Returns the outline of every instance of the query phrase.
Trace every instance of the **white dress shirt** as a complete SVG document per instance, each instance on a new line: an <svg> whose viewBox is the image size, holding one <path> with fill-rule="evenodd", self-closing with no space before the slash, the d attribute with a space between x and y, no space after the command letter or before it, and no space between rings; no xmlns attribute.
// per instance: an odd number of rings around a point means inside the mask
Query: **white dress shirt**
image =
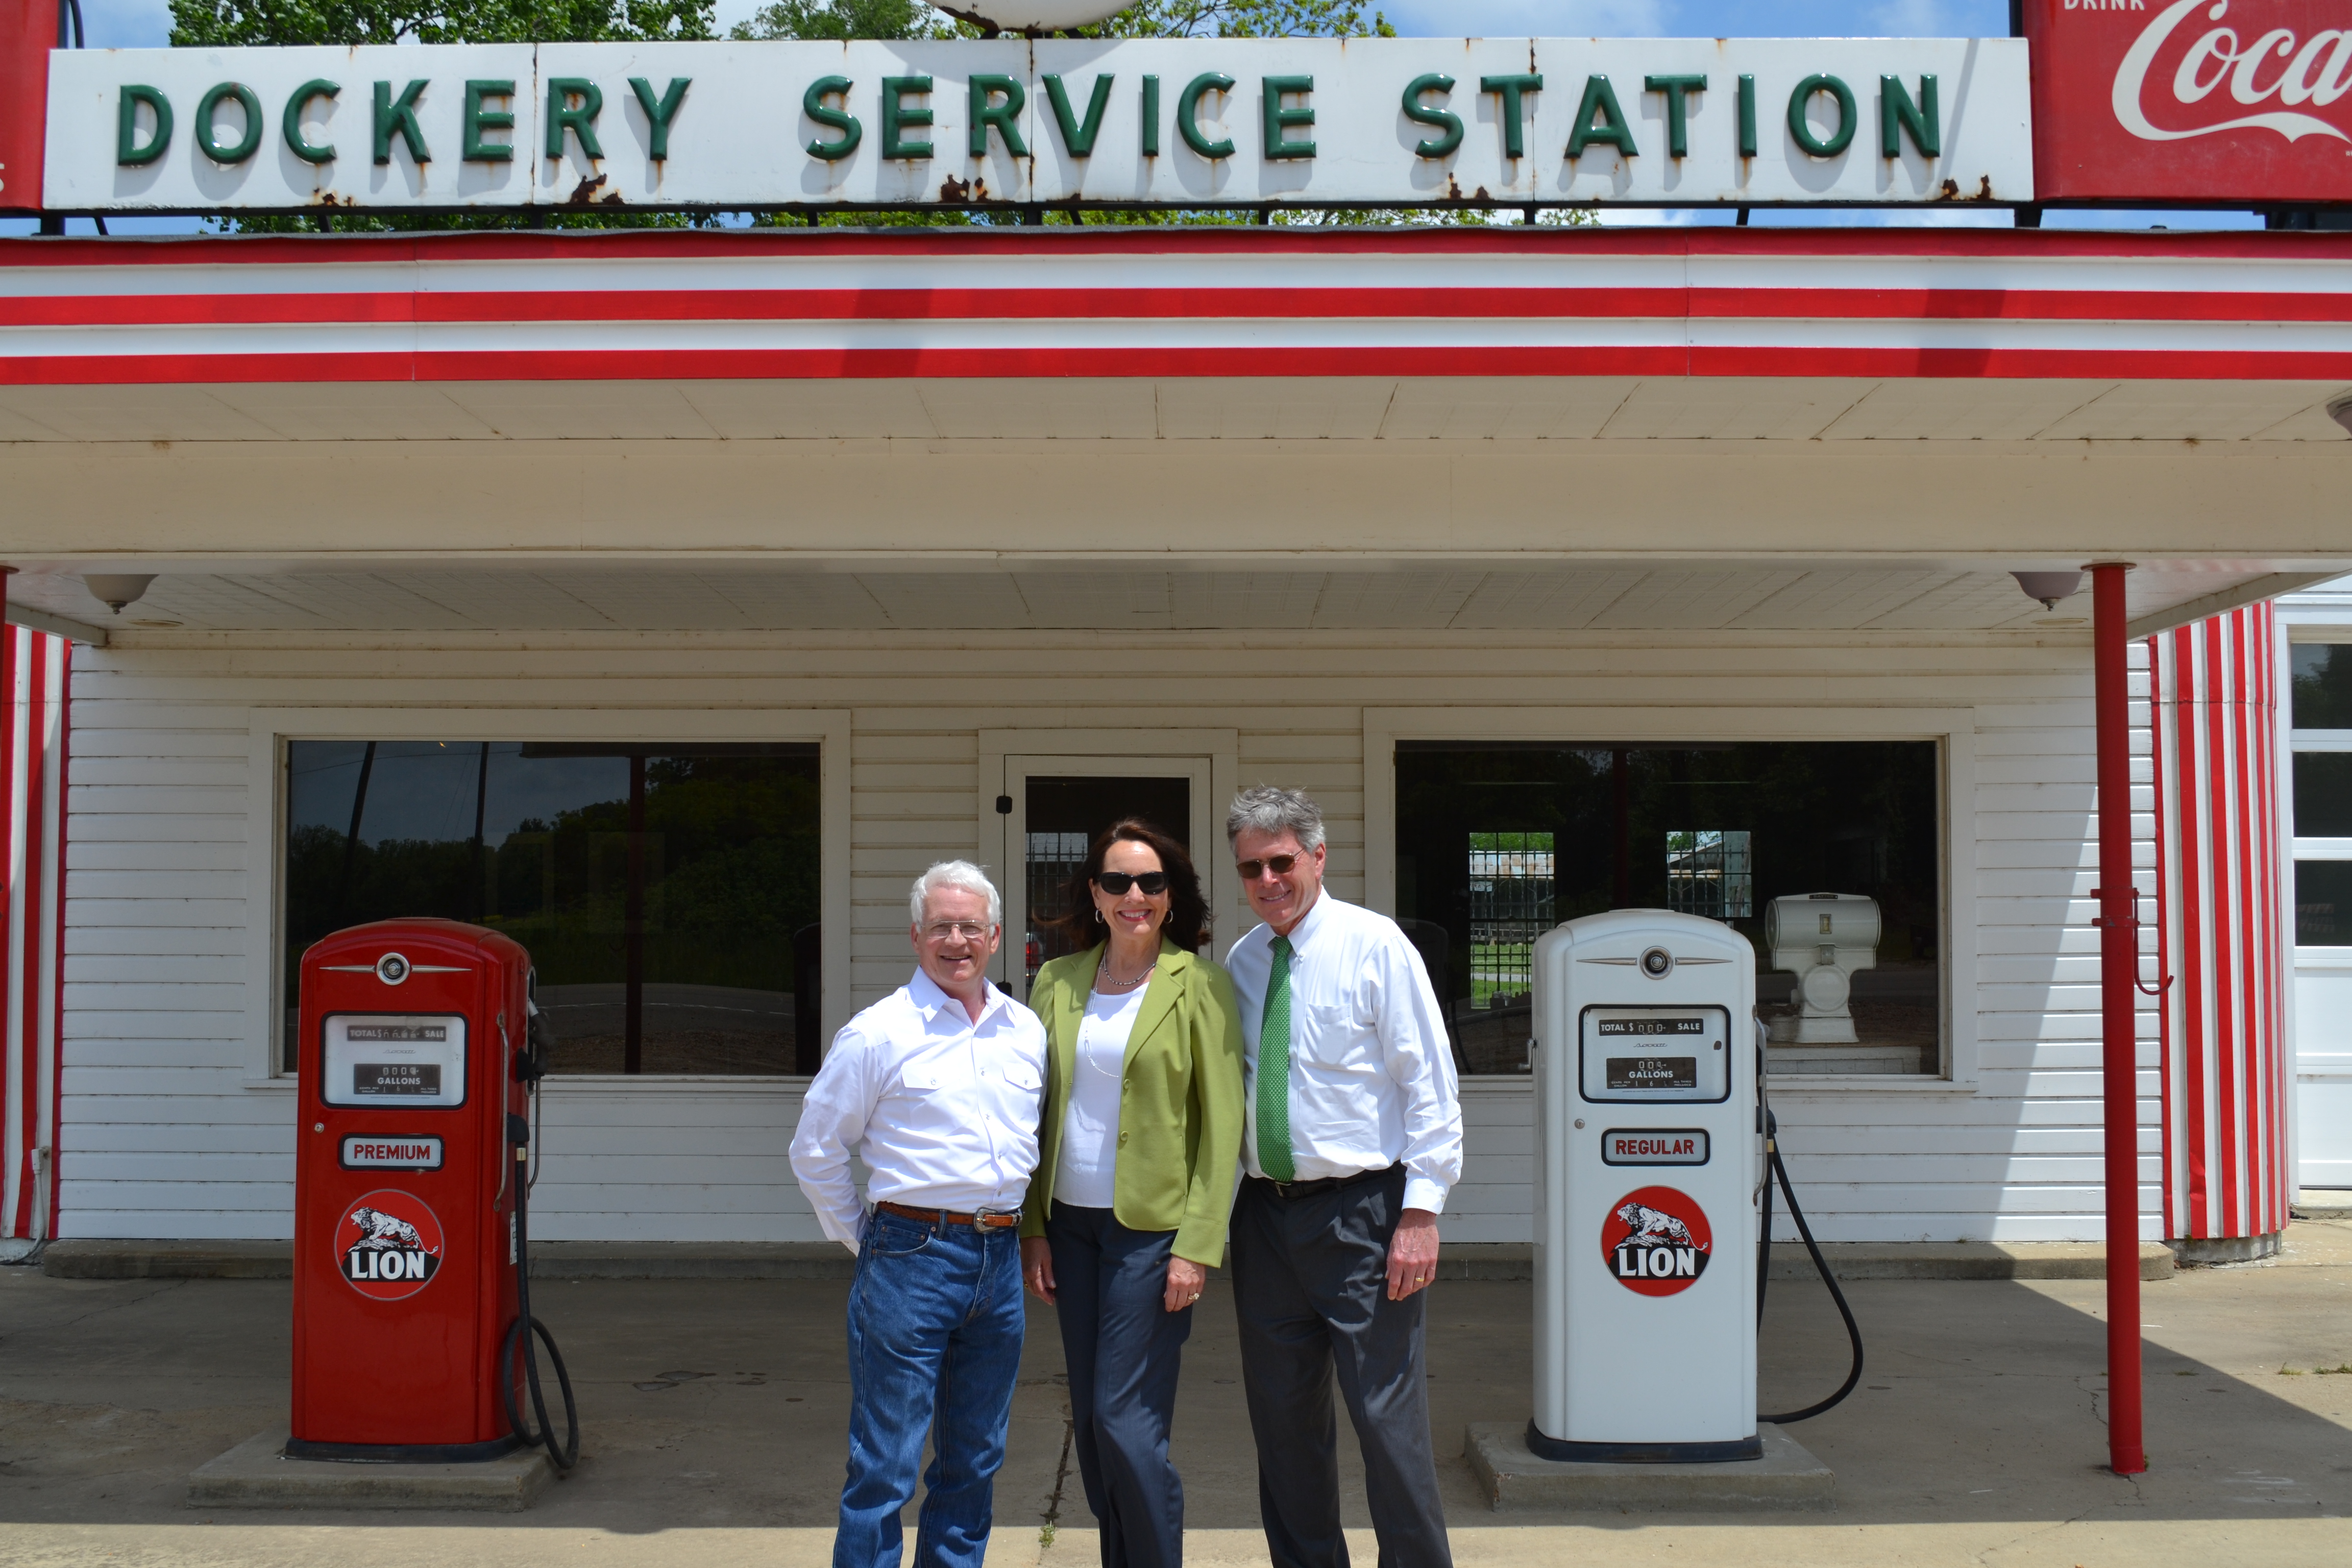
<svg viewBox="0 0 2352 1568"><path fill-rule="evenodd" d="M1344 1177L1403 1163L1408 1171L1403 1206L1440 1212L1463 1167L1463 1133L1457 1083L1441 1003L1412 945L1391 919L1335 899L1326 889L1291 932L1289 1124L1296 1181ZM1225 960L1238 994L1244 1046L1247 1116L1242 1159L1249 1174L1260 1176L1255 1080L1274 932L1263 923L1237 940Z"/></svg>
<svg viewBox="0 0 2352 1568"><path fill-rule="evenodd" d="M1075 1046L1074 1077L1066 1109L1052 1191L1055 1200L1073 1206L1108 1209L1115 1205L1117 1152L1127 1050L1147 988L1139 986L1126 993L1108 995L1090 992Z"/></svg>
<svg viewBox="0 0 2352 1568"><path fill-rule="evenodd" d="M853 1153L868 1166L870 1199L957 1212L1018 1210L1037 1162L1048 1039L1036 1015L992 984L981 1019L972 1021L964 1005L919 972L907 985L856 1016L841 1031L809 1089L791 1150L792 1166L827 1237L856 1252L866 1215L849 1166Z"/></svg>

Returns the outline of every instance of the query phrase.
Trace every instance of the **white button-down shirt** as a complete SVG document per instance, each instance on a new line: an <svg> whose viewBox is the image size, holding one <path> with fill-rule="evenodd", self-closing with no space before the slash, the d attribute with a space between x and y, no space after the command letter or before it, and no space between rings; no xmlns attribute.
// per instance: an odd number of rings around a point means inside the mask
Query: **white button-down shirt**
<svg viewBox="0 0 2352 1568"><path fill-rule="evenodd" d="M1036 1015L992 985L980 1020L919 971L907 985L857 1015L838 1035L808 1091L791 1150L792 1167L826 1236L857 1251L866 1215L849 1165L853 1153L868 1166L870 1199L957 1212L1019 1209L1037 1162L1048 1040Z"/></svg>
<svg viewBox="0 0 2352 1568"><path fill-rule="evenodd" d="M1290 934L1289 1129L1297 1181L1344 1177L1403 1163L1408 1172L1403 1206L1439 1212L1462 1171L1463 1136L1457 1082L1441 1003L1412 945L1391 919L1338 900L1325 889ZM1273 958L1271 928L1261 924L1236 941L1226 960L1239 998L1248 1090L1244 1163L1249 1173L1259 1176L1256 1087L1259 1038Z"/></svg>

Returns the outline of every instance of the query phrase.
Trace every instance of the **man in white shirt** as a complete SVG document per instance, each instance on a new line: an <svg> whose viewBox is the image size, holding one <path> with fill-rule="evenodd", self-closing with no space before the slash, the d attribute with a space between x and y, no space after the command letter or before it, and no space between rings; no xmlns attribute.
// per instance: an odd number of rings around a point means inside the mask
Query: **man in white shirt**
<svg viewBox="0 0 2352 1568"><path fill-rule="evenodd" d="M1246 1396L1258 1450L1262 1518L1275 1568L1345 1568L1349 1560L1339 1521L1333 1376L1359 1436L1381 1564L1449 1568L1451 1561L1426 1408L1423 1290L1435 1276L1439 1212L1461 1172L1463 1140L1457 1087L1441 1003L1411 942L1389 918L1338 900L1322 888L1326 854L1320 810L1305 795L1262 785L1235 797L1227 832L1251 905L1264 922L1236 942L1226 959L1239 997L1248 1083L1243 1181L1231 1224L1231 1259Z"/></svg>
<svg viewBox="0 0 2352 1568"><path fill-rule="evenodd" d="M913 1494L927 1431L934 1447L914 1558L918 1568L980 1568L992 1523L992 1478L1001 1466L1024 1329L1018 1236L1022 1205L1038 1155L1047 1040L1037 1016L987 981L987 965L1002 941L1002 898L979 868L961 861L934 864L912 887L910 910L919 972L906 986L856 1016L839 1034L809 1090L792 1148L792 1166L824 1231L859 1258L847 1310L851 1410L848 1464L833 1560L836 1568L898 1568L902 1555L901 1511ZM850 1174L853 1153L869 1168L869 1214Z"/></svg>

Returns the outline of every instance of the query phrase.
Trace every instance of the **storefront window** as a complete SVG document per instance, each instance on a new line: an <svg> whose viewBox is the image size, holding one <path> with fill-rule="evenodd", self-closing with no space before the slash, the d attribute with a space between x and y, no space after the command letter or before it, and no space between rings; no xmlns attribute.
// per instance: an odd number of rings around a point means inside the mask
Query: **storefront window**
<svg viewBox="0 0 2352 1568"><path fill-rule="evenodd" d="M2294 855L2295 941L2298 946L2352 947L2352 643L2296 644L2292 649L2291 715Z"/></svg>
<svg viewBox="0 0 2352 1568"><path fill-rule="evenodd" d="M1402 742L1397 746L1397 915L1444 996L1458 1065L1468 1074L1522 1074L1529 1070L1531 943L1560 921L1614 908L1664 908L1726 921L1758 946L1759 1009L1775 1034L1770 1068L1775 1074L1937 1074L1943 1071L1943 889L1937 746L1932 742L1591 745L1510 742ZM1851 990L1841 1018L1802 1006L1799 972L1771 969L1763 934L1771 900L1822 893L1862 895L1878 906L1880 940L1866 954L1843 954Z"/></svg>
<svg viewBox="0 0 2352 1568"><path fill-rule="evenodd" d="M538 1000L555 1035L553 1072L782 1076L814 1071L822 1056L818 747L813 744L626 746L504 742L290 742L284 880L286 1066L291 1071L301 952L329 932L379 919L417 916L463 920L503 931L530 950L539 978Z"/></svg>

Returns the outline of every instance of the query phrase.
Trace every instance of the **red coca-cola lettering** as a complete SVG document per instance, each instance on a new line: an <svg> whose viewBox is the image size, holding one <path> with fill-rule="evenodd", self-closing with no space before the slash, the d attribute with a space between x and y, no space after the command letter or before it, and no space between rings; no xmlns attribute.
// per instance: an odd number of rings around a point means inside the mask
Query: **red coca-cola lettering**
<svg viewBox="0 0 2352 1568"><path fill-rule="evenodd" d="M2263 203L2352 203L2352 0L2028 0L2028 37L2032 40L2037 193L2043 200Z"/></svg>

